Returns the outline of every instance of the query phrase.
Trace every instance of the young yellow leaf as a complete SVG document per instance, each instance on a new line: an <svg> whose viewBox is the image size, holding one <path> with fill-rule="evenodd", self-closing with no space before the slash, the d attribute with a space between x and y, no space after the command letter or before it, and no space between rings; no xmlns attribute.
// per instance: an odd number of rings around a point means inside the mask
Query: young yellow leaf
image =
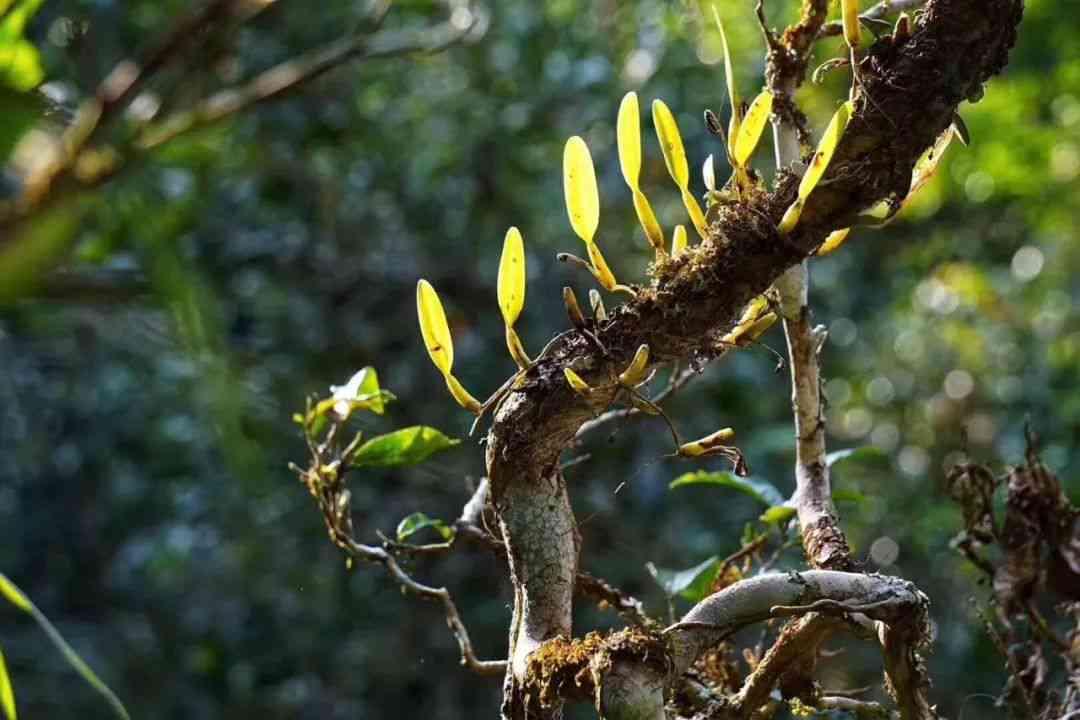
<svg viewBox="0 0 1080 720"><path fill-rule="evenodd" d="M3 653L0 650L0 705L7 720L17 720L17 713L14 692Z"/></svg>
<svg viewBox="0 0 1080 720"><path fill-rule="evenodd" d="M498 302L507 328L513 327L523 307L526 287L526 270L522 236L517 227L510 227L506 234L499 269L497 289Z"/></svg>
<svg viewBox="0 0 1080 720"><path fill-rule="evenodd" d="M443 307L437 293L427 280L421 279L417 284L417 306L420 326L424 342L433 364L445 375L450 374L453 364L453 349L452 338Z"/></svg>
<svg viewBox="0 0 1080 720"><path fill-rule="evenodd" d="M768 309L768 301L763 294L755 298L748 303L735 326L725 335L721 338L721 342L731 345L737 344L740 339Z"/></svg>
<svg viewBox="0 0 1080 720"><path fill-rule="evenodd" d="M633 201L636 213L648 241L655 251L659 254L664 252L664 239L662 229L645 195L639 190L633 190Z"/></svg>
<svg viewBox="0 0 1080 720"><path fill-rule="evenodd" d="M518 335L512 326L507 325L505 329L507 347L512 357L519 368L523 370L527 369L531 366L532 362L528 356Z"/></svg>
<svg viewBox="0 0 1080 720"><path fill-rule="evenodd" d="M923 153L913 168L912 179L908 195L909 198L926 184L932 177L951 142L957 134L953 127L949 127L937 139L934 144Z"/></svg>
<svg viewBox="0 0 1080 720"><path fill-rule="evenodd" d="M732 118L729 124L729 144L733 142L742 120L740 103L735 83L732 63L725 30L715 5L713 5L713 14L720 34L725 68L725 75L732 111ZM733 155L733 144L731 147Z"/></svg>
<svg viewBox="0 0 1080 720"><path fill-rule="evenodd" d="M615 291L617 284L615 277L606 262L598 247L595 243L591 242L587 246L589 258L592 264L592 271L595 277L602 287L609 291Z"/></svg>
<svg viewBox="0 0 1080 720"><path fill-rule="evenodd" d="M801 200L805 201L824 174L843 135L853 111L853 103L849 100L840 106L832 118L800 183L798 196Z"/></svg>
<svg viewBox="0 0 1080 720"><path fill-rule="evenodd" d="M665 162L670 175L680 189L685 189L689 182L689 174L687 160L683 143L675 118L668 107L662 100L657 99L652 102L652 113L655 128Z"/></svg>
<svg viewBox="0 0 1080 720"><path fill-rule="evenodd" d="M687 457L694 457L707 454L712 450L723 444L734 437L734 431L730 428L724 428L696 441L685 443L679 447L678 454Z"/></svg>
<svg viewBox="0 0 1080 720"><path fill-rule="evenodd" d="M688 243L687 238L687 233L684 225L677 225L674 230L673 234L672 251L672 256L676 256L686 248Z"/></svg>
<svg viewBox="0 0 1080 720"><path fill-rule="evenodd" d="M574 135L567 142L564 149L563 169L564 173L564 190L569 219L574 232L588 245L593 241L599 222L599 202L597 182L590 152L583 139Z"/></svg>
<svg viewBox="0 0 1080 720"><path fill-rule="evenodd" d="M566 379L571 388L576 392L583 395L588 396L593 390L575 371L568 367L564 367L563 371Z"/></svg>
<svg viewBox="0 0 1080 720"><path fill-rule="evenodd" d="M854 49L859 45L861 31L859 19L859 5L858 0L841 0L843 35L848 46Z"/></svg>
<svg viewBox="0 0 1080 720"><path fill-rule="evenodd" d="M782 234L787 234L794 230L801 216L801 213L804 206L804 200L799 198L787 208L778 227L778 231Z"/></svg>
<svg viewBox="0 0 1080 720"><path fill-rule="evenodd" d="M774 97L770 91L764 89L754 100L750 106L745 117L740 125L733 152L733 158L739 167L745 166L758 144L763 131L770 116Z"/></svg>
<svg viewBox="0 0 1080 720"><path fill-rule="evenodd" d="M832 252L839 248L846 240L851 230L850 227L834 231L829 234L821 246L817 250L816 255L823 256Z"/></svg>
<svg viewBox="0 0 1080 720"><path fill-rule="evenodd" d="M707 239L707 226L704 214L696 198L685 187L682 191L682 197L684 205L697 232L702 239Z"/></svg>
<svg viewBox="0 0 1080 720"><path fill-rule="evenodd" d="M617 143L621 170L627 184L632 190L637 191L639 187L639 177L642 163L639 103L636 93L632 91L626 94L621 102L617 118Z"/></svg>
<svg viewBox="0 0 1080 720"><path fill-rule="evenodd" d="M461 407L475 414L479 414L482 410L482 406L480 402L474 398L452 374L447 373L444 377L448 390Z"/></svg>
<svg viewBox="0 0 1080 720"><path fill-rule="evenodd" d="M645 379L649 358L649 346L646 344L641 344L637 350L631 362L623 373L619 374L619 381L623 386L630 387L635 387Z"/></svg>
<svg viewBox="0 0 1080 720"><path fill-rule="evenodd" d="M775 324L778 319L777 313L772 312L768 312L750 325L739 339L747 342L756 340Z"/></svg>

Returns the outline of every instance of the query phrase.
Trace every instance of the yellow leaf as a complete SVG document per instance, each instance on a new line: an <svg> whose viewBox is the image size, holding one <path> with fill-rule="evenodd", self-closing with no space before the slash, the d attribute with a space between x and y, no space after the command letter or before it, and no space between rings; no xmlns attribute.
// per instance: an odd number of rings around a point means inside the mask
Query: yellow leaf
<svg viewBox="0 0 1080 720"><path fill-rule="evenodd" d="M737 344L742 335L747 332L768 308L768 300L762 295L755 298L748 303L735 326L725 335L721 338L721 342L731 345Z"/></svg>
<svg viewBox="0 0 1080 720"><path fill-rule="evenodd" d="M687 233L684 225L677 225L674 230L673 234L672 251L672 255L676 256L686 248L688 243L687 238Z"/></svg>
<svg viewBox="0 0 1080 720"><path fill-rule="evenodd" d="M563 368L564 375L568 383L573 390L578 393L586 396L593 390L575 371L568 367Z"/></svg>
<svg viewBox="0 0 1080 720"><path fill-rule="evenodd" d="M652 113L655 128L665 162L670 175L680 189L684 189L688 186L689 176L687 160L680 132L674 117L667 105L662 100L656 99L652 105Z"/></svg>
<svg viewBox="0 0 1080 720"><path fill-rule="evenodd" d="M926 184L934 174L941 160L954 137L958 137L958 133L951 127L945 130L937 139L934 144L923 153L913 168L912 179L908 195L909 198Z"/></svg>
<svg viewBox="0 0 1080 720"><path fill-rule="evenodd" d="M828 254L834 251L844 243L852 228L844 228L833 232L829 234L821 246L817 250L816 255L823 256Z"/></svg>
<svg viewBox="0 0 1080 720"><path fill-rule="evenodd" d="M591 308L593 312L594 318L597 323L605 323L607 320L606 310L601 297L598 291L594 289L590 289L589 294Z"/></svg>
<svg viewBox="0 0 1080 720"><path fill-rule="evenodd" d="M770 116L773 102L773 94L767 90L763 90L755 99L750 106L744 119L740 125L734 148L733 157L739 167L745 166L758 144L763 131Z"/></svg>
<svg viewBox="0 0 1080 720"><path fill-rule="evenodd" d="M592 264L592 271L598 282L608 291L615 291L617 284L615 277L606 262L598 247L595 243L590 242L587 246L589 258Z"/></svg>
<svg viewBox="0 0 1080 720"><path fill-rule="evenodd" d="M512 326L506 325L506 340L508 349L512 357L519 368L524 370L530 367L532 362L528 356L518 335Z"/></svg>
<svg viewBox="0 0 1080 720"><path fill-rule="evenodd" d="M795 228L800 218L804 203L803 199L796 199L787 209L778 227L780 234L788 234Z"/></svg>
<svg viewBox="0 0 1080 720"><path fill-rule="evenodd" d="M712 6L715 20L720 33L725 69L725 75L732 111L732 119L729 125L729 143L733 142L742 120L741 113L741 107L735 83L732 63L725 30L715 5Z"/></svg>
<svg viewBox="0 0 1080 720"><path fill-rule="evenodd" d="M632 91L625 95L620 105L617 118L617 140L620 164L623 176L627 184L632 190L637 191L639 187L639 177L642 163L639 103L636 93Z"/></svg>
<svg viewBox="0 0 1080 720"><path fill-rule="evenodd" d="M706 223L704 214L696 198L685 188L682 191L682 198L687 211L690 217L691 221L702 240L707 239Z"/></svg>
<svg viewBox="0 0 1080 720"><path fill-rule="evenodd" d="M637 350L632 360L624 372L619 375L619 383L627 387L635 387L645 379L649 358L649 346L646 344L641 344Z"/></svg>
<svg viewBox="0 0 1080 720"><path fill-rule="evenodd" d="M452 374L447 373L444 377L446 382L447 387L453 397L461 407L475 414L479 414L482 410L482 406L461 384Z"/></svg>
<svg viewBox="0 0 1080 720"><path fill-rule="evenodd" d="M723 444L734 437L734 431L730 428L724 428L698 440L684 444L679 447L679 454L684 456L691 457L705 455L711 450Z"/></svg>
<svg viewBox="0 0 1080 720"><path fill-rule="evenodd" d="M805 201L824 174L843 135L853 111L853 103L849 100L840 106L832 118L810 162L809 166L800 183L799 192L799 198Z"/></svg>
<svg viewBox="0 0 1080 720"><path fill-rule="evenodd" d="M524 304L526 285L526 270L522 236L517 227L510 227L506 234L499 269L497 291L498 301L505 323L508 328L514 325L519 316Z"/></svg>
<svg viewBox="0 0 1080 720"><path fill-rule="evenodd" d="M0 592L12 605L25 612L32 613L32 605L26 596L4 575L0 572Z"/></svg>
<svg viewBox="0 0 1080 720"><path fill-rule="evenodd" d="M417 308L423 340L433 364L445 375L450 374L453 364L453 347L452 338L443 307L437 293L428 281L421 279L417 285Z"/></svg>
<svg viewBox="0 0 1080 720"><path fill-rule="evenodd" d="M858 0L841 0L843 33L845 40L849 46L854 49L859 45L861 31L859 20L859 5Z"/></svg>
<svg viewBox="0 0 1080 720"><path fill-rule="evenodd" d="M563 163L565 200L571 225L575 233L588 244L593 241L599 222L599 202L597 182L590 152L583 139L578 136L572 136L565 145Z"/></svg>
<svg viewBox="0 0 1080 720"><path fill-rule="evenodd" d="M662 229L645 195L639 190L633 190L633 200L636 213L647 239L658 254L664 252L664 238Z"/></svg>
<svg viewBox="0 0 1080 720"><path fill-rule="evenodd" d="M3 710L6 720L17 720L17 713L14 692L3 653L0 650L0 706Z"/></svg>

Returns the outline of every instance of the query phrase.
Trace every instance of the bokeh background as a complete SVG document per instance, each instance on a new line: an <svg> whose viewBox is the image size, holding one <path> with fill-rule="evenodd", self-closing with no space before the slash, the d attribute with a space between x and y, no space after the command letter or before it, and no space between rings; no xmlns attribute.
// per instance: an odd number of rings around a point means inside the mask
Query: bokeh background
<svg viewBox="0 0 1080 720"><path fill-rule="evenodd" d="M464 672L439 607L403 596L378 567L347 569L287 462L306 458L292 415L309 396L371 364L399 399L371 432L423 422L465 439L471 419L456 408L424 353L415 321L414 285L421 275L438 287L455 331L458 376L477 396L492 391L512 372L495 301L495 277L503 233L516 224L526 239L530 286L519 331L531 352L567 325L559 288L571 284L584 299L592 280L554 260L557 250L580 250L562 206L561 150L568 135L583 134L596 158L603 202L599 240L620 279L641 281L649 256L615 157L615 113L625 91L665 100L676 112L694 166L721 147L703 131L702 109L721 110L725 95L718 37L695 2L498 1L487 5L483 37L437 54L343 66L286 98L173 142L136 170L93 194L68 261L0 314L0 568L21 585L140 718L298 718L491 717L500 685ZM881 231L857 230L842 251L812 263L814 317L831 330L824 355L830 449L876 445L881 458L836 466L843 524L868 567L914 579L932 598L938 638L931 666L941 710L950 717L1000 717L991 697L1003 683L1002 662L973 613L988 594L948 544L961 519L942 491L943 469L958 456L964 427L971 455L1001 468L1021 460L1025 417L1043 437L1044 459L1069 485L1080 466L1080 332L1077 231L1080 224L1080 31L1061 2L1030 0L1011 64L977 105L962 107L973 145L952 147L936 177L895 223ZM717 488L666 489L688 466L664 458L670 440L660 423L635 421L598 431L581 449L592 456L568 472L584 543L582 566L637 594L661 617L667 604L644 564L679 570L732 551L763 509L747 497ZM687 437L734 425L755 477L791 492L793 451L788 381L766 349L729 354L672 401L668 408ZM28 26L52 101L71 110L113 65L163 32L188 4L171 0L60 0L44 3ZM318 5L279 1L218 47L206 74L167 80L192 99L338 36L369 12L366 2L327 0ZM367 472L352 482L360 537L373 541L413 510L452 520L483 470L482 447L470 439L431 463L403 471ZM0 609L0 637L23 713L28 718L105 718L108 709L68 669L30 620ZM478 549L411 565L418 578L451 587L483 657L504 656L509 594L503 566ZM721 3L744 97L761 86L762 41L749 0ZM644 187L666 229L687 221L646 120ZM823 668L836 688L879 683L880 658L857 643ZM815 129L821 130L850 80L842 69L799 95ZM434 23L441 7L402 1L385 20L389 29ZM766 9L777 27L794 17L795 1L773 0ZM582 608L577 631L612 625L613 619ZM818 61L841 54L836 40L820 43ZM771 174L771 149L762 149L755 165ZM783 335L775 328L763 342L783 351Z"/></svg>

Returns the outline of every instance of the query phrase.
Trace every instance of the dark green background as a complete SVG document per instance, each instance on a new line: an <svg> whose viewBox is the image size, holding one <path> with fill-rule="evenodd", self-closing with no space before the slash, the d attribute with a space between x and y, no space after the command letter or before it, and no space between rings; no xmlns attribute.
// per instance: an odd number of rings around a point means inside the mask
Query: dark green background
<svg viewBox="0 0 1080 720"><path fill-rule="evenodd" d="M620 279L641 282L649 253L618 170L613 122L624 92L665 99L678 116L700 194L700 162L722 148L703 131L702 108L722 109L725 95L717 35L692 3L494 2L481 40L434 56L344 66L284 100L174 142L138 169L90 197L67 269L84 278L107 276L108 291L69 290L53 277L0 314L0 569L21 585L140 718L489 718L496 712L500 683L467 674L438 607L403 596L378 567L347 572L306 493L285 464L306 459L291 415L305 399L370 364L400 399L372 431L424 422L465 438L471 418L455 406L423 350L415 319L414 282L426 276L439 290L455 331L457 376L479 397L495 389L512 371L494 298L502 233L516 224L525 236L531 285L518 329L531 353L566 325L559 289L569 283L584 300L592 280L554 261L556 251L582 251L562 208L561 154L566 137L581 133L593 151L601 186L601 245ZM837 468L836 485L869 498L840 508L860 559L879 537L897 542L899 559L880 570L910 577L931 596L937 628L933 697L949 717L1001 717L989 698L1003 683L1002 663L974 618L968 598L987 599L973 572L947 546L961 519L940 490L944 466L955 457L966 425L972 454L999 467L1021 460L1025 416L1044 438L1044 459L1069 482L1080 465L1080 332L1076 203L1080 200L1080 57L1068 3L1031 0L1006 76L993 79L981 104L962 107L973 147L952 147L934 180L896 223L882 231L857 230L841 252L813 263L815 319L832 330L824 353L831 449L876 443L889 459ZM737 548L743 525L762 511L749 498L716 488L665 489L672 478L695 467L662 458L670 443L662 423L637 421L596 433L584 448L593 458L568 472L584 544L582 566L636 593L659 615L666 605L643 564L682 569ZM687 437L732 424L756 477L791 491L793 458L788 379L761 348L742 351L711 367L668 407ZM169 26L184 2L46 2L27 32L42 53L45 78L75 105L113 65ZM218 47L216 71L165 80L177 105L339 35L363 17L364 2L279 3ZM414 510L452 520L467 495L466 480L483 474L482 448L470 440L424 466L355 477L352 500L361 537L373 541ZM70 672L29 619L0 611L0 638L25 718L105 718L107 708ZM509 595L503 566L477 549L414 565L417 578L451 587L483 657L504 655ZM722 3L744 97L761 86L761 42L750 1ZM686 219L646 117L644 186L666 230ZM881 664L872 648L857 646L822 667L830 688L878 684ZM849 75L841 69L800 96L818 133L846 91ZM405 1L386 20L389 29L438 21L438 7ZM796 3L772 0L769 19L785 24ZM587 610L575 631L613 622ZM820 45L819 62L841 51L832 40ZM755 162L770 175L770 141ZM764 342L782 351L783 334L773 329Z"/></svg>

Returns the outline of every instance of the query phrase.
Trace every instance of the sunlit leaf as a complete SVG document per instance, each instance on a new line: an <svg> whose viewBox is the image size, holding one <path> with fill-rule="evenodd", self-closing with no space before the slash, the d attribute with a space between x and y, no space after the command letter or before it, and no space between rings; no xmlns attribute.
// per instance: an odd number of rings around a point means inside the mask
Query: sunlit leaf
<svg viewBox="0 0 1080 720"><path fill-rule="evenodd" d="M673 234L672 251L672 255L675 256L686 248L688 244L687 233L684 225L677 225L674 230Z"/></svg>
<svg viewBox="0 0 1080 720"><path fill-rule="evenodd" d="M620 165L623 176L628 186L633 190L637 190L639 186L639 179L642 161L640 121L640 112L637 94L632 91L625 95L620 105L617 118L617 141Z"/></svg>
<svg viewBox="0 0 1080 720"><path fill-rule="evenodd" d="M740 125L733 152L733 158L738 166L745 166L758 144L772 110L773 94L767 90L763 90L754 100L750 106L744 119Z"/></svg>
<svg viewBox="0 0 1080 720"><path fill-rule="evenodd" d="M648 344L641 344L627 368L619 376L619 383L628 387L634 387L641 383L646 375L650 353Z"/></svg>
<svg viewBox="0 0 1080 720"><path fill-rule="evenodd" d="M669 108L662 100L657 99L652 102L652 114L655 128L665 162L670 175L680 189L685 189L689 182L689 175L687 159L681 136L675 119Z"/></svg>
<svg viewBox="0 0 1080 720"><path fill-rule="evenodd" d="M616 279L606 262L596 243L590 242L587 246L588 253L594 275L603 288L609 291L615 291L617 284Z"/></svg>
<svg viewBox="0 0 1080 720"><path fill-rule="evenodd" d="M696 457L709 454L711 450L727 444L727 441L733 438L735 433L731 428L722 428L703 438L680 445L678 451L680 455L687 457Z"/></svg>
<svg viewBox="0 0 1080 720"><path fill-rule="evenodd" d="M421 279L417 285L417 304L419 320L423 339L433 364L445 375L451 373L453 362L453 345L452 338L443 307L437 293L428 281Z"/></svg>
<svg viewBox="0 0 1080 720"><path fill-rule="evenodd" d="M770 483L763 481L758 481L747 478L739 478L728 472L717 472L698 471L683 474L670 483L669 489L699 485L707 485L725 487L742 493L751 497L767 506L783 504L785 500L782 494Z"/></svg>
<svg viewBox="0 0 1080 720"><path fill-rule="evenodd" d="M362 444L348 460L351 467L391 467L416 464L424 461L433 454L458 445L461 441L448 437L438 430L427 426L412 426L372 438Z"/></svg>
<svg viewBox="0 0 1080 720"><path fill-rule="evenodd" d="M564 173L564 193L569 219L574 232L588 244L592 243L599 223L599 203L598 188L592 158L586 143L578 136L573 136L567 142L564 149L563 169Z"/></svg>
<svg viewBox="0 0 1080 720"><path fill-rule="evenodd" d="M861 31L859 17L859 4L858 0L841 0L842 19L843 35L847 44L852 48L858 47L860 40Z"/></svg>
<svg viewBox="0 0 1080 720"><path fill-rule="evenodd" d="M443 376L448 389L455 401L463 408L475 414L479 414L482 410L482 404L473 396L469 393L453 374L449 373Z"/></svg>
<svg viewBox="0 0 1080 720"><path fill-rule="evenodd" d="M351 403L353 410L364 409L379 415L384 413L386 402L394 399L393 395L380 388L377 373L375 368L368 366L355 373L344 386L331 386L330 390L332 394L331 402L344 401Z"/></svg>
<svg viewBox="0 0 1080 720"><path fill-rule="evenodd" d="M563 372L566 379L571 388L576 392L580 394L587 395L593 390L575 371L568 367L564 367Z"/></svg>
<svg viewBox="0 0 1080 720"><path fill-rule="evenodd" d="M778 228L781 233L790 233L796 226L808 197L825 173L828 167L850 119L854 107L849 99L836 111L820 142L800 183L797 199L787 210Z"/></svg>
<svg viewBox="0 0 1080 720"><path fill-rule="evenodd" d="M651 562L646 564L646 569L669 599L679 595L691 602L697 602L707 595L710 589L716 573L721 563L719 557L713 556L696 566L685 570L674 570L658 567Z"/></svg>
<svg viewBox="0 0 1080 720"><path fill-rule="evenodd" d="M526 274L525 259L522 236L516 227L510 227L506 233L499 268L497 288L498 303L507 327L512 327L518 318L524 304L526 288Z"/></svg>
<svg viewBox="0 0 1080 720"><path fill-rule="evenodd" d="M913 169L908 198L912 197L932 178L938 167L940 162L954 137L956 137L956 131L951 127L945 130L936 140L934 144L923 153L917 161Z"/></svg>
<svg viewBox="0 0 1080 720"><path fill-rule="evenodd" d="M647 239L652 247L659 253L664 251L664 238L662 229L646 196L639 190L634 190L633 195L633 201L636 213Z"/></svg>
<svg viewBox="0 0 1080 720"><path fill-rule="evenodd" d="M702 176L705 187L710 191L716 191L716 181L714 160L712 154L709 154L703 164L702 169Z"/></svg>
<svg viewBox="0 0 1080 720"><path fill-rule="evenodd" d="M707 239L707 227L704 214L696 198L687 189L683 189L682 194L684 205L697 232L702 239Z"/></svg>
<svg viewBox="0 0 1080 720"><path fill-rule="evenodd" d="M454 535L454 530L443 521L439 519L432 518L421 512L414 512L401 520L396 529L396 538L398 542L403 542L418 531L428 528L435 530L445 542L451 540Z"/></svg>
<svg viewBox="0 0 1080 720"><path fill-rule="evenodd" d="M12 583L6 576L0 573L0 593L13 605L17 608L25 612L32 612L32 604L19 588Z"/></svg>
<svg viewBox="0 0 1080 720"><path fill-rule="evenodd" d="M8 671L6 663L2 650L0 650L0 705L7 720L17 720L17 714L14 691Z"/></svg>
<svg viewBox="0 0 1080 720"><path fill-rule="evenodd" d="M853 105L851 101L847 101L835 112L801 180L798 195L800 199L805 200L817 185L825 173L848 124L853 110Z"/></svg>
<svg viewBox="0 0 1080 720"><path fill-rule="evenodd" d="M822 244L817 250L816 255L823 256L835 251L845 242L852 228L844 228L830 233Z"/></svg>

